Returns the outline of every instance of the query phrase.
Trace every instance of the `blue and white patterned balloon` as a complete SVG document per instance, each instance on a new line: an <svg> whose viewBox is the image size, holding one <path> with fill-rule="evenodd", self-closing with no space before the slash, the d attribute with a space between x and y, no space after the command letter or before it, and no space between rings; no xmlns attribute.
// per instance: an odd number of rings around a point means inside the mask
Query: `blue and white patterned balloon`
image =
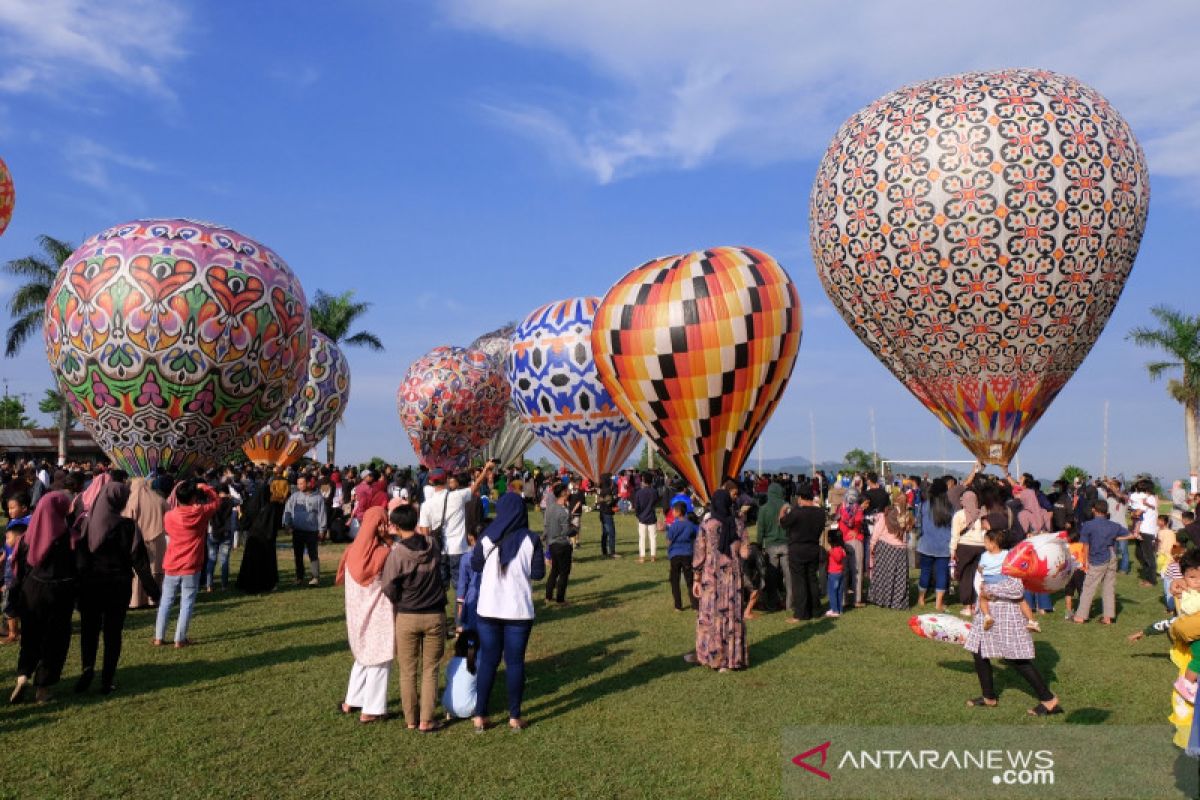
<svg viewBox="0 0 1200 800"><path fill-rule="evenodd" d="M593 320L600 298L584 297L547 304L531 312L514 330L507 362L507 374L518 413L537 438L573 470L596 482L604 474L618 471L637 445L640 436L622 415L600 381L592 353L591 336Z"/></svg>

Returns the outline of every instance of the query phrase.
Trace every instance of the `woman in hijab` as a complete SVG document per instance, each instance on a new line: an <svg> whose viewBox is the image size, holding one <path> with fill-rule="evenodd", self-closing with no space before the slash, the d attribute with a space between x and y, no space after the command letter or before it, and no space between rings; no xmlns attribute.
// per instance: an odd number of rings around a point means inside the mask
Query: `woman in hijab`
<svg viewBox="0 0 1200 800"><path fill-rule="evenodd" d="M156 589L161 587L163 574L163 558L166 548L166 538L164 534L163 517L167 506L165 496L155 491L147 479L139 477L132 480L129 485L129 498L122 513L124 517L132 520L144 543L150 570ZM157 601L149 595L136 572L132 578L130 608L139 608L155 605Z"/></svg>
<svg viewBox="0 0 1200 800"><path fill-rule="evenodd" d="M902 610L909 609L908 564L908 550L907 539L913 524L913 518L903 493L893 496L892 504L881 514L877 515L871 538L871 580L868 593L869 603L880 607Z"/></svg>
<svg viewBox="0 0 1200 800"><path fill-rule="evenodd" d="M350 714L356 709L360 709L360 722L369 723L386 718L388 683L392 658L395 654L395 617L391 601L384 595L380 575L394 540L388 529L386 514L382 508L374 507L365 512L357 537L345 550L338 567L335 584L345 584L345 602L348 637L354 661L344 702L338 704L341 714Z"/></svg>
<svg viewBox="0 0 1200 800"><path fill-rule="evenodd" d="M73 473L62 480L63 489L45 494L32 514L29 527L16 553L16 582L12 591L23 627L17 666L18 676L16 686L10 697L10 703L19 702L30 680L35 684L37 703L50 702L49 690L60 678L69 648L71 635L71 619L75 604L77 567L74 549L77 533L73 527L77 508L76 495L81 487L81 478Z"/></svg>
<svg viewBox="0 0 1200 800"><path fill-rule="evenodd" d="M151 598L159 598L159 586L151 572L151 565L142 536L133 519L122 514L132 493L129 484L115 482L106 482L95 498L86 520L85 537L76 548L79 572L78 589L78 605L80 613L80 643L82 671L74 690L78 693L86 691L93 681L101 631L104 637L104 654L100 690L107 695L114 690L115 671L121 654L124 623L132 592L131 574L136 572L144 589Z"/></svg>
<svg viewBox="0 0 1200 800"><path fill-rule="evenodd" d="M749 552L744 522L735 513L733 497L727 481L726 487L712 493L710 514L703 524L694 545L693 562L694 575L693 593L699 600L697 620L696 651L685 656L685 660L722 671L745 668L748 664L748 655L745 624L743 619L742 574L742 560ZM801 591L793 580L793 594Z"/></svg>
<svg viewBox="0 0 1200 800"><path fill-rule="evenodd" d="M257 480L252 496L242 505L241 527L245 537L245 545L242 562L236 583L239 590L253 594L269 592L275 590L278 580L278 570L275 543L275 509L271 501L271 494L268 480Z"/></svg>
<svg viewBox="0 0 1200 800"><path fill-rule="evenodd" d="M1017 513L1017 521L1027 537L1050 529L1052 518L1051 514L1041 508L1038 500L1036 480L1026 472L1018 483L1011 475L1006 476L1011 485L1015 500L1019 503L1020 509ZM1025 595L1026 602L1041 615L1048 615L1053 609L1050 593L1036 593L1026 590Z"/></svg>
<svg viewBox="0 0 1200 800"><path fill-rule="evenodd" d="M534 618L531 581L545 578L545 566L540 539L528 527L528 518L524 502L517 494L505 492L497 502L495 519L482 533L472 552L471 566L480 576L476 624L480 643L477 661L477 701L474 719L475 730L478 734L486 730L488 704L502 654L506 669L506 685L510 728L521 731L526 725L521 715L524 686L525 654Z"/></svg>

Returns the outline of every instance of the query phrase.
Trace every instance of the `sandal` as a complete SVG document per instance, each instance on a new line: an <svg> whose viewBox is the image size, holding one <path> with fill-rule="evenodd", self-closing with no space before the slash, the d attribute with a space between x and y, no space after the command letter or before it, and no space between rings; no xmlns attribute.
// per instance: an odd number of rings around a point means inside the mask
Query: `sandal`
<svg viewBox="0 0 1200 800"><path fill-rule="evenodd" d="M474 723L474 734L484 734L488 727L488 723L486 721Z"/></svg>
<svg viewBox="0 0 1200 800"><path fill-rule="evenodd" d="M966 703L967 707L972 708L976 708L980 707L991 708L998 706L998 700L995 700L989 703L986 698L981 696L968 700Z"/></svg>
<svg viewBox="0 0 1200 800"><path fill-rule="evenodd" d="M343 702L339 702L335 704L337 711L340 715L349 715L354 712L355 708Z"/></svg>
<svg viewBox="0 0 1200 800"><path fill-rule="evenodd" d="M1049 708L1042 703L1039 704L1027 712L1031 716L1042 717L1064 713L1060 705L1056 704L1053 708Z"/></svg>
<svg viewBox="0 0 1200 800"><path fill-rule="evenodd" d="M689 664L694 664L698 663L697 657L695 653L688 653L683 656L684 661Z"/></svg>
<svg viewBox="0 0 1200 800"><path fill-rule="evenodd" d="M359 721L360 724L369 724L379 722L387 721L387 714L375 716L369 715L364 715L360 716Z"/></svg>
<svg viewBox="0 0 1200 800"><path fill-rule="evenodd" d="M10 696L9 703L16 704L22 701L26 690L29 685L29 680L27 676L19 675L14 689Z"/></svg>
<svg viewBox="0 0 1200 800"><path fill-rule="evenodd" d="M523 719L509 719L508 725L511 733L519 733L528 727L528 722Z"/></svg>
<svg viewBox="0 0 1200 800"><path fill-rule="evenodd" d="M439 732L443 730L444 726L440 721L433 721L428 728L423 728L419 727L416 729L419 734L430 734Z"/></svg>

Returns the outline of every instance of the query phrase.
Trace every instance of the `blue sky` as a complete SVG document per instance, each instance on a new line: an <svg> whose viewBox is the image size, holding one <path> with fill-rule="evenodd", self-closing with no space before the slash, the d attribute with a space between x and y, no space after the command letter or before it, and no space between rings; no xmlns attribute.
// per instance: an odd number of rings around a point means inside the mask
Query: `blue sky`
<svg viewBox="0 0 1200 800"><path fill-rule="evenodd" d="M889 458L969 458L965 450L881 367L836 315L818 283L808 248L807 201L817 160L843 119L876 97L907 82L970 69L1036 65L1074 75L1106 95L1129 120L1147 151L1153 187L1149 227L1123 298L1094 351L1022 447L1021 467L1047 476L1069 461L1100 472L1104 402L1110 401L1109 473L1150 470L1167 478L1187 471L1181 409L1143 371L1149 356L1123 340L1157 302L1200 312L1190 296L1200 183L1200 54L1192 41L1200 8L1182 1L1150 4L1018 2L1004 4L791 2L476 0L395 3L347 0L334 6L167 0L0 0L0 151L18 182L16 216L0 243L0 261L25 255L41 232L76 241L129 217L178 215L220 221L278 250L311 291L352 289L374 306L362 323L384 339L387 353L349 352L354 390L339 441L339 460L413 460L394 408L394 392L409 362L438 344L461 344L550 300L603 292L627 270L654 256L724 244L754 245L774 255L793 276L805 307L805 335L792 382L761 443L766 457L810 454L809 412L813 412L819 461L870 445L869 415L874 408L879 449ZM0 367L11 391L39 397L51 379L38 341Z"/></svg>

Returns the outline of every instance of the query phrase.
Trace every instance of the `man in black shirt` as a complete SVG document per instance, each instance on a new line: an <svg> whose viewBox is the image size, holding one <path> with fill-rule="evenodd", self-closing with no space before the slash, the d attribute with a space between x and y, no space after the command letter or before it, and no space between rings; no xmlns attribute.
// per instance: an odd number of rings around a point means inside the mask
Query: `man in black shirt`
<svg viewBox="0 0 1200 800"><path fill-rule="evenodd" d="M633 500L634 510L638 521L639 537L639 563L645 563L646 549L648 539L651 561L656 561L657 527L657 508L659 500L658 491L652 486L652 476L648 472L643 474L640 487L634 495Z"/></svg>
<svg viewBox="0 0 1200 800"><path fill-rule="evenodd" d="M819 614L820 599L817 573L822 550L820 542L826 523L825 511L816 505L811 485L801 484L797 490L800 505L790 508L786 507L780 523L788 537L788 562L792 577L793 615L788 621L793 623L802 620L808 620Z"/></svg>

